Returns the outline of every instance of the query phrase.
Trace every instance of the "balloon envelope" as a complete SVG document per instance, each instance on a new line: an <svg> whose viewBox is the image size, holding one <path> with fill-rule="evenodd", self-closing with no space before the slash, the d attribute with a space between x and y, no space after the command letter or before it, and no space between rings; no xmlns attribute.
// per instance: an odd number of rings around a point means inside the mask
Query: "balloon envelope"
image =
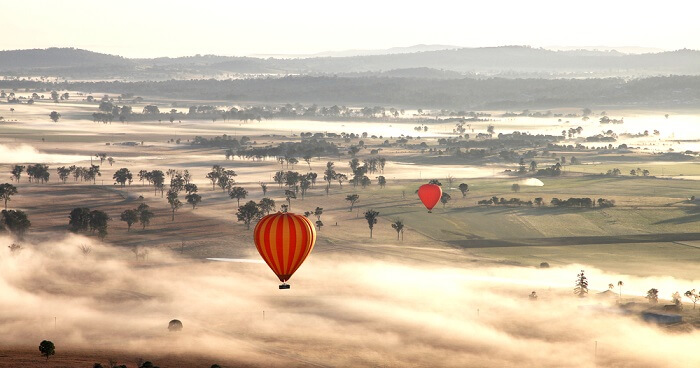
<svg viewBox="0 0 700 368"><path fill-rule="evenodd" d="M442 195L442 191L440 186L435 184L423 184L418 190L418 194L422 202L429 211L439 202Z"/></svg>
<svg viewBox="0 0 700 368"><path fill-rule="evenodd" d="M304 216L288 213L280 212L263 217L254 228L254 240L258 251L263 259L283 283L289 280L313 249L316 238L316 231L310 220Z"/></svg>

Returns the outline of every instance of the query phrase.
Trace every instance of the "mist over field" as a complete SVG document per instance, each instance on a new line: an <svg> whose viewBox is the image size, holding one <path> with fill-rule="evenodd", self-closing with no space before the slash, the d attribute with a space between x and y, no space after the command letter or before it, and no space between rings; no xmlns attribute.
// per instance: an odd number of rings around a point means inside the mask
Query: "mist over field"
<svg viewBox="0 0 700 368"><path fill-rule="evenodd" d="M126 350L148 357L170 351L203 354L212 360L235 357L239 362L272 366L405 365L429 366L440 360L440 366L597 366L666 366L671 358L693 350L700 340L700 332L668 332L641 321L638 317L621 315L607 297L577 299L570 294L570 280L581 267L588 271L592 290L606 290L608 281L623 276L637 292L652 284L668 295L677 287L694 284L699 280L611 275L582 264L548 269L501 267L458 268L378 261L365 256L313 256L293 278L294 286L286 295L280 295L265 266L188 260L158 251L151 251L146 263L134 263L131 252L78 236L66 236L55 242L38 244L26 243L20 254L0 258L3 323L0 329L0 343L15 348L49 336L62 349ZM185 328L178 333L166 331L169 319L181 319ZM684 364L700 364L700 358L690 355L683 358ZM90 245L94 251L86 257L80 253L79 245ZM538 291L540 298L532 302L525 297L532 289ZM0 244L4 249L12 240L2 237ZM598 341L597 358L593 348Z"/></svg>
<svg viewBox="0 0 700 368"><path fill-rule="evenodd" d="M53 163L72 163L89 159L89 157L83 157L75 155L56 154L43 152L40 151L28 144L0 144L0 164L11 164L32 162Z"/></svg>

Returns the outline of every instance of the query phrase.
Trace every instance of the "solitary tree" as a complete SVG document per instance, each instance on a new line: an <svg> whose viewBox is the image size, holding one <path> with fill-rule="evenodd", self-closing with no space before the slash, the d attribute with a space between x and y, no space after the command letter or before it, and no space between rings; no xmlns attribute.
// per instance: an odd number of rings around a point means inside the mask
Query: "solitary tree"
<svg viewBox="0 0 700 368"><path fill-rule="evenodd" d="M378 212L371 209L367 211L366 211L364 215L365 219L367 220L370 231L370 238L372 238L374 225L378 222L377 217L379 216L379 212Z"/></svg>
<svg viewBox="0 0 700 368"><path fill-rule="evenodd" d="M40 343L39 348L39 350L41 354L41 355L46 357L46 360L48 360L50 356L55 355L55 346L52 341L44 340Z"/></svg>
<svg viewBox="0 0 700 368"><path fill-rule="evenodd" d="M127 182L131 183L133 178L132 174L129 170L128 168L121 168L114 173L113 178L117 184L118 182L123 188Z"/></svg>
<svg viewBox="0 0 700 368"><path fill-rule="evenodd" d="M658 302L658 290L655 288L653 288L648 290L646 297L651 304L657 304Z"/></svg>
<svg viewBox="0 0 700 368"><path fill-rule="evenodd" d="M247 190L242 187L235 186L237 187L232 187L229 192L229 196L233 199L237 199L237 205L240 206L240 201L241 199L245 199L248 193Z"/></svg>
<svg viewBox="0 0 700 368"><path fill-rule="evenodd" d="M397 232L397 240L399 240L399 236L403 237L403 233L404 225L403 220L399 218L395 219L394 219L392 224L391 225L393 229Z"/></svg>
<svg viewBox="0 0 700 368"><path fill-rule="evenodd" d="M359 199L359 195L357 194L353 194L351 195L347 195L346 197L346 201L349 201L351 204L349 211L352 212L354 205Z"/></svg>
<svg viewBox="0 0 700 368"><path fill-rule="evenodd" d="M512 183L511 190L516 193L520 191L520 185L516 183L514 183L513 185Z"/></svg>
<svg viewBox="0 0 700 368"><path fill-rule="evenodd" d="M385 187L387 182L385 177L383 176L378 176L378 183L381 189Z"/></svg>
<svg viewBox="0 0 700 368"><path fill-rule="evenodd" d="M451 196L448 193L444 192L443 192L441 197L440 200L443 205L443 208L445 208L446 204L451 200Z"/></svg>
<svg viewBox="0 0 700 368"><path fill-rule="evenodd" d="M18 193L17 189L14 185L7 183L3 183L5 184L0 184L0 200L4 200L4 208L7 209L7 202L10 200L12 196Z"/></svg>
<svg viewBox="0 0 700 368"><path fill-rule="evenodd" d="M56 122L60 119L61 115L61 114L55 111L52 111L49 115L50 119L54 122Z"/></svg>
<svg viewBox="0 0 700 368"><path fill-rule="evenodd" d="M168 191L167 196L167 200L171 207L172 212L172 216L171 221L174 221L174 217L175 213L178 209L182 207L182 203L181 202L178 198L178 191L172 189Z"/></svg>
<svg viewBox="0 0 700 368"><path fill-rule="evenodd" d="M693 309L695 309L697 302L700 301L700 293L696 292L695 288L691 290L687 291L684 294L686 297L690 299L693 303Z"/></svg>
<svg viewBox="0 0 700 368"><path fill-rule="evenodd" d="M135 223L138 222L139 216L139 214L137 210L130 209L122 212L120 217L121 221L127 222L128 230L126 231L130 231L131 226Z"/></svg>
<svg viewBox="0 0 700 368"><path fill-rule="evenodd" d="M260 185L263 192L263 197L265 197L267 193L268 188L266 183L260 182Z"/></svg>
<svg viewBox="0 0 700 368"><path fill-rule="evenodd" d="M460 191L463 197L464 198L465 198L468 191L469 191L469 187L468 184L464 183L460 183L462 184L459 184L458 188Z"/></svg>
<svg viewBox="0 0 700 368"><path fill-rule="evenodd" d="M261 212L259 207L255 202L251 200L246 203L238 208L237 215L237 219L245 224L247 229L250 229L250 225L252 221L261 216Z"/></svg>
<svg viewBox="0 0 700 368"><path fill-rule="evenodd" d="M585 297L588 292L588 282L583 270L581 270L581 271L577 276L576 282L576 286L574 289L574 294L580 297Z"/></svg>
<svg viewBox="0 0 700 368"><path fill-rule="evenodd" d="M622 286L624 285L623 281L619 280L617 284L619 288L619 298L621 301L622 295Z"/></svg>
<svg viewBox="0 0 700 368"><path fill-rule="evenodd" d="M678 309L682 309L682 302L680 293L676 291L672 295L672 300L674 304Z"/></svg>

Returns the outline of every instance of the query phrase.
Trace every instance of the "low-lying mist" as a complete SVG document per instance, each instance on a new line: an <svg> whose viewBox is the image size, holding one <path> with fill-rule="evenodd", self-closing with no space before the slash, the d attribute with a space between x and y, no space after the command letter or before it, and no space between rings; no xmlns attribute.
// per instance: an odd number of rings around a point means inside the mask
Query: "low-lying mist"
<svg viewBox="0 0 700 368"><path fill-rule="evenodd" d="M56 154L41 152L34 147L26 144L10 145L0 144L0 164L42 163L44 164L57 163L74 163L90 159L90 157L74 155Z"/></svg>
<svg viewBox="0 0 700 368"><path fill-rule="evenodd" d="M137 261L131 250L98 243L83 237L70 235L50 243L23 245L22 251L11 254L7 247L13 242L8 237L0 237L0 345L32 349L44 338L55 342L58 356L70 350L110 350L143 354L197 354L227 361L263 366L454 366L582 367L605 366L652 367L700 365L700 355L694 353L700 341L700 332L671 332L619 313L614 301L592 295L620 279L626 280L623 295L657 287L663 298L698 281L611 275L579 265L546 269L507 267L453 267L373 260L369 255L313 253L291 280L291 290L278 290L276 278L265 264L200 261L179 258L169 253L150 249L147 260ZM591 295L583 300L572 296L574 280L579 269L585 268L591 282ZM167 332L168 321L178 318L185 326L181 332ZM80 245L89 245L93 251L84 257ZM540 295L537 301L527 299L533 289Z"/></svg>

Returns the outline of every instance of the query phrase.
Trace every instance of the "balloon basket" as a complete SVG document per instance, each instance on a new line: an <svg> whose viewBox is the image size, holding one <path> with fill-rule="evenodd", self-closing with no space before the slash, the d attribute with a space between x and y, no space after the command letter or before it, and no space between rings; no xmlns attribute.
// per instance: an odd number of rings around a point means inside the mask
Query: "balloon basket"
<svg viewBox="0 0 700 368"><path fill-rule="evenodd" d="M430 210L428 210L428 213L432 213L432 211Z"/></svg>
<svg viewBox="0 0 700 368"><path fill-rule="evenodd" d="M285 283L279 285L279 289L290 289L290 285Z"/></svg>

